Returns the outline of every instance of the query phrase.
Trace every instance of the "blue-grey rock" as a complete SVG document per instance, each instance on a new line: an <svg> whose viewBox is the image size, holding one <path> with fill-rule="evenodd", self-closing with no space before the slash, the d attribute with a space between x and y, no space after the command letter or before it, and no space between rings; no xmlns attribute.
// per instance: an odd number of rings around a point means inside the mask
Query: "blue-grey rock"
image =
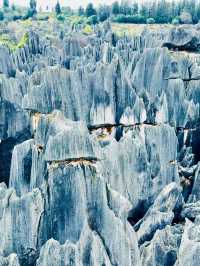
<svg viewBox="0 0 200 266"><path fill-rule="evenodd" d="M194 223L193 223L187 219L186 218L186 223L184 227L184 231L182 236L181 243L178 255L178 257L177 261L175 265L178 266L191 266L198 265L200 256L199 236L199 217L198 217L196 222Z"/></svg>
<svg viewBox="0 0 200 266"><path fill-rule="evenodd" d="M13 151L11 164L10 177L9 182L9 186L15 188L17 195L21 195L26 194L29 190L30 179L31 175L32 155L32 150L33 142L34 142L31 138L31 140L26 141L21 144L15 146Z"/></svg>
<svg viewBox="0 0 200 266"><path fill-rule="evenodd" d="M139 251L137 245L136 236L134 231L125 219L121 220L119 217L115 216L116 206L113 211L111 208L114 204L109 205L107 196L105 183L101 177L96 172L95 166L89 165L85 165L84 164L75 166L71 165L65 167L61 166L49 170L49 191L50 195L49 210L49 220L48 224L50 227L51 237L57 240L63 245L67 239L75 244L81 237L85 224L88 224L90 228L98 234L106 248L111 264L122 265L140 265ZM62 205L60 203L62 197Z"/></svg>
<svg viewBox="0 0 200 266"><path fill-rule="evenodd" d="M1 207L0 218L0 226L1 230L0 239L0 252L3 256L7 256L14 252L22 256L30 249L35 250L37 249L37 242L38 236L41 217L44 211L44 199L42 194L38 188L29 193L21 197L17 197L14 189L12 188L7 189L6 185L1 185L1 194L2 196L0 200Z"/></svg>
<svg viewBox="0 0 200 266"><path fill-rule="evenodd" d="M171 182L179 180L177 167L175 163L177 150L177 139L173 128L165 125L158 126L146 125L142 125L131 130L124 134L120 141L112 140L110 144L102 149L102 172L106 180L111 186L113 188L129 200L133 204L133 209L138 207L143 203L146 209L152 204L156 197L165 186ZM167 145L170 141L173 145Z"/></svg>
<svg viewBox="0 0 200 266"><path fill-rule="evenodd" d="M174 215L173 211L174 211L177 204L181 199L182 195L181 194L181 188L175 183L170 183L169 185L164 188L158 196L153 204L145 215L134 227L137 233L138 238L138 242L141 246L145 241L150 241L153 237L157 230L165 228L167 225L171 225L172 221L173 221Z"/></svg>
<svg viewBox="0 0 200 266"><path fill-rule="evenodd" d="M171 226L167 225L164 229L160 230L157 230L153 238L150 242L145 242L143 246L141 247L141 251L142 265L149 266L153 265L157 266L170 265L174 265L177 259L177 254L181 241L183 226Z"/></svg>
<svg viewBox="0 0 200 266"><path fill-rule="evenodd" d="M199 166L200 154L199 149L200 57L198 52L200 47L199 25L162 26L156 27L144 26L144 30L136 36L119 36L113 32L111 23L107 22L92 26L92 33L88 35L83 34L84 29L83 25L68 25L67 21L62 23L50 20L46 23L33 20L26 30L27 41L24 46L13 51L4 46L0 48L0 181L6 182L0 184L0 266L53 266L57 265L94 266L104 265L109 266L167 266L171 265L182 266L199 265L199 194ZM18 40L22 31L13 33L8 24L2 26L14 39Z"/></svg>
<svg viewBox="0 0 200 266"><path fill-rule="evenodd" d="M170 30L168 35L165 40L163 45L166 47L170 48L168 49L177 48L181 50L198 51L199 47L199 32L192 28L190 28L186 26L184 27L185 26L181 27L175 27Z"/></svg>
<svg viewBox="0 0 200 266"><path fill-rule="evenodd" d="M18 258L16 254L11 254L7 257L4 257L0 256L0 265L3 266L20 266Z"/></svg>

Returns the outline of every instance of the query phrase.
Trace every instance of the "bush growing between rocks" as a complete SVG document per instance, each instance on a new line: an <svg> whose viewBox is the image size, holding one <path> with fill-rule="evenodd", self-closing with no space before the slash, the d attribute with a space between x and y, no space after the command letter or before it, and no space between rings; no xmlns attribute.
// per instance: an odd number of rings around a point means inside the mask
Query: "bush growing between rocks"
<svg viewBox="0 0 200 266"><path fill-rule="evenodd" d="M88 35L92 33L93 31L91 26L90 25L86 25L82 32L84 34Z"/></svg>
<svg viewBox="0 0 200 266"><path fill-rule="evenodd" d="M175 25L179 25L180 21L178 17L176 19L175 17L172 21L172 24Z"/></svg>
<svg viewBox="0 0 200 266"><path fill-rule="evenodd" d="M49 16L47 15L38 14L36 17L37 20L42 21L47 21L49 18Z"/></svg>
<svg viewBox="0 0 200 266"><path fill-rule="evenodd" d="M10 39L8 35L4 34L0 36L0 45L2 45L8 47L11 51L15 51L17 49L23 48L28 42L29 38L28 33L25 33L22 37L18 43L17 43L11 39Z"/></svg>
<svg viewBox="0 0 200 266"><path fill-rule="evenodd" d="M25 16L23 16L24 21L25 20L33 17L35 13L33 9L28 9L27 14L26 12Z"/></svg>
<svg viewBox="0 0 200 266"><path fill-rule="evenodd" d="M140 15L136 15L130 16L132 15L125 16L127 15L119 15L113 19L114 22L121 23L130 23L139 24L146 23L146 21L145 17L144 17Z"/></svg>
<svg viewBox="0 0 200 266"><path fill-rule="evenodd" d="M4 15L3 11L0 11L0 21L3 21L4 19Z"/></svg>
<svg viewBox="0 0 200 266"><path fill-rule="evenodd" d="M22 48L28 43L29 37L28 33L25 33L17 45L16 49L17 48Z"/></svg>
<svg viewBox="0 0 200 266"><path fill-rule="evenodd" d="M153 18L148 18L146 22L148 24L155 24L155 19Z"/></svg>
<svg viewBox="0 0 200 266"><path fill-rule="evenodd" d="M69 20L69 23L70 21L72 25L77 25L82 24L87 22L87 18L82 16L71 16Z"/></svg>
<svg viewBox="0 0 200 266"><path fill-rule="evenodd" d="M65 18L63 15L59 15L56 17L58 21L64 22Z"/></svg>
<svg viewBox="0 0 200 266"><path fill-rule="evenodd" d="M7 34L2 34L0 37L0 45L8 47L11 51L15 50L16 44L11 40Z"/></svg>
<svg viewBox="0 0 200 266"><path fill-rule="evenodd" d="M22 15L13 15L13 21L20 20L22 19Z"/></svg>
<svg viewBox="0 0 200 266"><path fill-rule="evenodd" d="M98 22L98 20L97 15L92 15L94 16L90 16L88 19L88 24L93 25L97 24Z"/></svg>

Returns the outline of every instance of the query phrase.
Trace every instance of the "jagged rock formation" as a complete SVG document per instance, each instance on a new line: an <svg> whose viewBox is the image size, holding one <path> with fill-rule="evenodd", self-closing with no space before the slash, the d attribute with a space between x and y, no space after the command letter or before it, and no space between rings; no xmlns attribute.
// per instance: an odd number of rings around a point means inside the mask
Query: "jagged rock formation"
<svg viewBox="0 0 200 266"><path fill-rule="evenodd" d="M200 262L199 234L200 200L200 154L199 150L200 74L200 39L199 26L187 26L173 27L155 31L147 28L137 37L126 36L118 37L107 23L95 27L93 34L86 36L81 33L81 29L62 29L60 24L47 25L55 34L51 39L39 24L28 31L28 41L23 47L11 52L7 47L0 47L0 181L0 266L61 266L65 265L86 266L164 266L197 266Z"/></svg>

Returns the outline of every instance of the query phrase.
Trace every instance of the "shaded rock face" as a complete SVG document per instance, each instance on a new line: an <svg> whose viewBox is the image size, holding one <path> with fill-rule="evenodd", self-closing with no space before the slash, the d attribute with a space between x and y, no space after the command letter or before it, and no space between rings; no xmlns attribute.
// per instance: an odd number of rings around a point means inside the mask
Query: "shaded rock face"
<svg viewBox="0 0 200 266"><path fill-rule="evenodd" d="M38 27L28 32L28 40L24 47L12 52L5 47L0 48L0 137L0 228L0 265L7 266L124 266L192 266L200 265L199 233L200 197L199 183L200 169L199 160L200 156L199 149L200 58L198 53L200 40L198 26L183 26L154 31L147 28L141 35L131 38L127 36L121 37L116 36L107 23L94 27L94 33L86 37L77 29L61 29L55 22L54 27L55 36L51 39L46 35L45 28Z"/></svg>
<svg viewBox="0 0 200 266"><path fill-rule="evenodd" d="M164 46L168 47L170 49L186 50L191 51L198 51L200 43L199 42L199 32L189 28L185 29L186 28L173 28L169 33L163 45Z"/></svg>

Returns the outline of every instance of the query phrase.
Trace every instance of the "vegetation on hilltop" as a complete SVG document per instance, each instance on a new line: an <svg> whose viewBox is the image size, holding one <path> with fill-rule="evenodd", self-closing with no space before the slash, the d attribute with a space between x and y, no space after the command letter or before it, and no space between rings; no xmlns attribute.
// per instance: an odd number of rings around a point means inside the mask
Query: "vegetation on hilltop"
<svg viewBox="0 0 200 266"><path fill-rule="evenodd" d="M183 0L179 1L173 0L172 1L166 0L155 0L144 2L142 5L139 0L134 0L131 4L125 0L120 2L116 1L111 6L105 5L101 5L97 8L94 7L92 3L89 3L85 9L81 5L77 11L72 10L68 7L62 7L58 0L56 4L53 12L49 12L48 6L46 12L37 11L37 0L30 0L28 8L24 8L13 5L9 6L9 0L3 0L3 6L0 10L0 21L25 20L31 18L38 20L47 20L51 17L57 18L58 20L62 22L69 19L69 17L74 16L79 17L79 22L83 22L90 25L110 19L112 22L119 23L130 23L141 24L143 23L152 24L173 23L171 24L188 23L197 23L200 19L200 2L192 0Z"/></svg>
<svg viewBox="0 0 200 266"><path fill-rule="evenodd" d="M18 43L17 41L12 39L6 34L1 34L0 37L0 45L3 45L7 47L12 51L14 51L19 48L23 48L28 42L29 40L29 36L27 32L25 33L24 34L19 41Z"/></svg>

